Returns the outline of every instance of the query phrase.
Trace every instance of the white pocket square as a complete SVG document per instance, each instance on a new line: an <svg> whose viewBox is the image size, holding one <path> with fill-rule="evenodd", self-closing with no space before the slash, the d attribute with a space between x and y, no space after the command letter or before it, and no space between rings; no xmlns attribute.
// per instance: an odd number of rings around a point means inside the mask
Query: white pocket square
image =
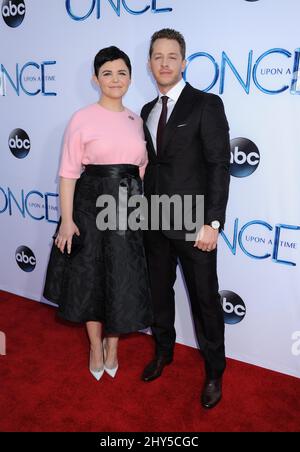
<svg viewBox="0 0 300 452"><path fill-rule="evenodd" d="M177 128L186 126L187 124L188 123L185 123L177 125Z"/></svg>

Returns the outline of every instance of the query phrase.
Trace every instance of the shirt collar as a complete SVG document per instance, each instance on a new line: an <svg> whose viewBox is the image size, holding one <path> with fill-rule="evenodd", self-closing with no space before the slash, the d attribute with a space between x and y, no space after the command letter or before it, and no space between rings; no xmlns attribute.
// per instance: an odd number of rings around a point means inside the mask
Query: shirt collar
<svg viewBox="0 0 300 452"><path fill-rule="evenodd" d="M161 99L162 96L168 96L169 98L170 99L176 103L183 89L185 88L186 84L186 83L183 78L176 84L176 85L169 90L166 94L161 94L163 93L159 92L159 102L162 102Z"/></svg>

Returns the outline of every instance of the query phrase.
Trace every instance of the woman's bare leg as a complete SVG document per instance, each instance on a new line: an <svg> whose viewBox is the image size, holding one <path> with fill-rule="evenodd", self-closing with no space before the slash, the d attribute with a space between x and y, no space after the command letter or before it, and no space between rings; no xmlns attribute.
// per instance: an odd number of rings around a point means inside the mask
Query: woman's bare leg
<svg viewBox="0 0 300 452"><path fill-rule="evenodd" d="M118 364L118 355L117 357L118 348L119 336L107 336L105 339L105 363L106 367L111 369L116 367Z"/></svg>
<svg viewBox="0 0 300 452"><path fill-rule="evenodd" d="M91 368L95 370L103 368L103 359L102 336L102 323L94 321L86 322L86 326L88 335L90 342L90 364Z"/></svg>

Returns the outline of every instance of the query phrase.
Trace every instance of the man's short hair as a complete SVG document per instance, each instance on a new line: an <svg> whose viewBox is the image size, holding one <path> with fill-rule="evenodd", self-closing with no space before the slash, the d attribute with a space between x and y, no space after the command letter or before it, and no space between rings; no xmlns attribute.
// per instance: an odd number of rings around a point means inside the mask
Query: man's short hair
<svg viewBox="0 0 300 452"><path fill-rule="evenodd" d="M183 60L185 59L186 53L186 45L185 40L182 34L179 32L173 29L168 28L164 28L154 33L151 38L149 53L149 57L151 58L153 51L153 46L156 40L161 39L166 39L175 40L178 42Z"/></svg>

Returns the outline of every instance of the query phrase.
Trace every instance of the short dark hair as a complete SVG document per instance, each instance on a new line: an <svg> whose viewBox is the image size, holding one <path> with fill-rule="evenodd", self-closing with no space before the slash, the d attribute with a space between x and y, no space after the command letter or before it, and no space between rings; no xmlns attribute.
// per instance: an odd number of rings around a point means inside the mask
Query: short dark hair
<svg viewBox="0 0 300 452"><path fill-rule="evenodd" d="M165 39L176 40L178 43L180 47L181 54L183 59L185 59L186 53L186 45L185 40L182 34L179 32L173 29L168 28L164 28L154 33L151 38L149 53L149 57L151 58L153 51L153 46L155 41L159 39Z"/></svg>
<svg viewBox="0 0 300 452"><path fill-rule="evenodd" d="M102 49L97 53L94 59L94 72L97 78L98 76L99 70L101 66L105 64L106 62L113 61L118 59L122 59L125 63L129 71L130 76L131 78L132 68L131 63L129 58L127 54L115 46L111 46Z"/></svg>

